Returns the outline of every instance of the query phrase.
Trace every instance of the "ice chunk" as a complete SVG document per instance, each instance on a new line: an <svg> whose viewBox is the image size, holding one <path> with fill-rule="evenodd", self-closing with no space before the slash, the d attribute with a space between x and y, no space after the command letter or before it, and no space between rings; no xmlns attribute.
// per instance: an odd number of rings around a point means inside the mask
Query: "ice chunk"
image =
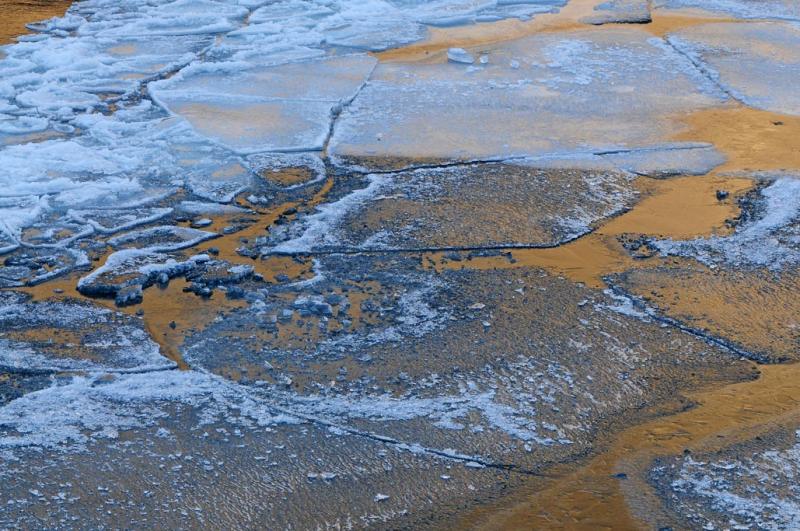
<svg viewBox="0 0 800 531"><path fill-rule="evenodd" d="M115 208L103 209L69 210L68 215L74 220L91 225L96 231L106 234L112 234L162 219L172 213L173 209L169 207L144 207L135 209L119 209Z"/></svg>
<svg viewBox="0 0 800 531"><path fill-rule="evenodd" d="M78 291L85 295L93 297L117 297L120 291L130 288L136 288L141 289L149 287L164 278L168 279L185 274L210 260L207 255L197 255L181 262L170 256L146 250L134 249L128 249L111 253L104 264L79 280L77 286Z"/></svg>
<svg viewBox="0 0 800 531"><path fill-rule="evenodd" d="M130 248L142 249L151 252L162 252L173 251L192 247L204 241L218 237L216 233L186 227L163 225L122 234L107 240L115 249Z"/></svg>
<svg viewBox="0 0 800 531"><path fill-rule="evenodd" d="M469 64L473 64L475 61L474 57L468 52L462 48L450 48L447 53L448 60L457 63Z"/></svg>

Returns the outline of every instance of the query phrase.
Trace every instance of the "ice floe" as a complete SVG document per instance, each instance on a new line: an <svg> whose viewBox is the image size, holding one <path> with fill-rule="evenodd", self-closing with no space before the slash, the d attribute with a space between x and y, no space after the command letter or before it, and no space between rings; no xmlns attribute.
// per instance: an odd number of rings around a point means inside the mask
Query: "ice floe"
<svg viewBox="0 0 800 531"><path fill-rule="evenodd" d="M588 29L567 35L541 34L497 46L489 55L490 61L485 66L466 68L460 64L380 64L356 100L342 112L331 140L330 151L335 162L371 167L426 165L453 160L493 160L528 156L590 154L623 150L644 150L665 145L669 136L679 131L680 125L663 117L719 105L728 97L684 56L644 31L633 28L607 30Z"/></svg>
<svg viewBox="0 0 800 531"><path fill-rule="evenodd" d="M800 115L800 96L794 88L794 84L800 75L800 27L796 24L785 22L757 22L745 24L733 23L716 23L693 26L668 35L668 42L687 57L729 94L746 105L778 113Z"/></svg>

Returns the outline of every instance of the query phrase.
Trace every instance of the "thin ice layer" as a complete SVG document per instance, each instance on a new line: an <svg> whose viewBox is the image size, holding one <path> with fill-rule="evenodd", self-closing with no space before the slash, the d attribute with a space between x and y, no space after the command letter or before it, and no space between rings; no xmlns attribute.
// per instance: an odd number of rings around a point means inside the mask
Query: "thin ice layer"
<svg viewBox="0 0 800 531"><path fill-rule="evenodd" d="M353 98L371 72L376 62L374 58L364 55L355 55L239 71L241 64L231 71L231 67L208 65L187 70L174 78L151 85L151 94L168 109L187 119L199 133L240 153L271 151L305 151L322 150L336 109Z"/></svg>
<svg viewBox="0 0 800 531"><path fill-rule="evenodd" d="M629 177L621 172L604 171L540 169L506 164L484 164L480 165L406 171L392 174L375 174L368 176L366 186L345 195L337 201L320 205L314 213L293 224L277 227L270 232L272 248L266 246L265 251L287 253L341 250L416 249L487 247L548 246L559 244L586 233L598 222L629 207L636 200Z"/></svg>
<svg viewBox="0 0 800 531"><path fill-rule="evenodd" d="M800 5L794 0L654 0L653 8L676 10L692 8L744 19L765 19L800 20Z"/></svg>
<svg viewBox="0 0 800 531"><path fill-rule="evenodd" d="M712 365L735 370L727 354L681 333L618 311L607 295L525 267L509 270L446 270L437 274L419 255L405 253L330 255L316 260L314 280L276 285L253 295L251 307L231 311L205 329L187 337L181 350L188 363L255 388L264 388L287 409L366 432L387 436L412 446L437 449L444 454L474 455L479 462L504 462L535 469L545 460L578 455L590 444L599 419L642 404L670 389L690 366ZM656 374L665 378L654 387L649 376ZM460 260L481 259L465 253Z"/></svg>
<svg viewBox="0 0 800 531"><path fill-rule="evenodd" d="M351 432L315 420L295 418L272 406L266 394L244 389L205 374L189 371L172 371L141 376L74 378L32 394L0 412L0 452L3 456L0 526L63 527L63 522L90 521L96 526L113 527L122 521L139 528L163 527L178 528L236 528L248 525L266 529L337 527L352 527L355 521L375 525L415 527L413 521L426 521L431 502L436 504L437 515L458 511L466 503L520 484L520 477L502 471L465 465L464 461L443 458L416 448ZM307 500L326 500L309 511Z"/></svg>
<svg viewBox="0 0 800 531"><path fill-rule="evenodd" d="M689 27L669 35L668 42L691 60L708 76L733 97L747 105L778 113L800 115L800 94L795 88L800 75L800 27L796 24L784 22L755 22L746 24L736 23L716 23Z"/></svg>
<svg viewBox="0 0 800 531"><path fill-rule="evenodd" d="M584 30L568 35L542 34L504 44L490 52L488 64L479 67L460 64L381 64L352 105L345 109L335 129L330 150L336 160L355 164L386 166L396 159L431 163L444 160L504 159L531 155L597 153L648 148L664 144L665 140L680 129L680 125L663 117L718 105L726 98L709 80L700 75L688 59L645 32L631 27L609 30Z"/></svg>
<svg viewBox="0 0 800 531"><path fill-rule="evenodd" d="M7 291L0 294L0 328L4 332L0 340L0 368L5 371L26 373L67 371L71 370L136 372L168 369L176 366L173 362L161 356L158 345L152 341L142 325L141 320L77 300L34 302L27 296L14 292Z"/></svg>

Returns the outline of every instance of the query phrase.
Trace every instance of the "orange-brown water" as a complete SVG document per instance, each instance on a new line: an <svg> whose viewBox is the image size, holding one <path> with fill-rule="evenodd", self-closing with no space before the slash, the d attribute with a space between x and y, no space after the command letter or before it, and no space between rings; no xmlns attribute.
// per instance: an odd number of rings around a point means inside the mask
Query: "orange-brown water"
<svg viewBox="0 0 800 531"><path fill-rule="evenodd" d="M71 0L4 0L0 8L2 15L0 19L0 45L11 43L18 36L28 32L26 24L58 16L62 16L71 4Z"/></svg>

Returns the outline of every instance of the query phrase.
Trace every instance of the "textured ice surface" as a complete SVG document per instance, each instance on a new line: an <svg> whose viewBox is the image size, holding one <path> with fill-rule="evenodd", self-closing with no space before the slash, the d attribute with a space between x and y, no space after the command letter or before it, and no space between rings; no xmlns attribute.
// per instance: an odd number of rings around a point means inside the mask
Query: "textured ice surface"
<svg viewBox="0 0 800 531"><path fill-rule="evenodd" d="M796 24L781 22L761 22L744 24L730 23L718 23L695 26L681 30L668 36L669 43L688 57L727 92L747 105L779 113L800 115L800 95L794 86L800 77L800 27Z"/></svg>
<svg viewBox="0 0 800 531"><path fill-rule="evenodd" d="M744 19L771 19L800 20L800 5L794 0L654 0L652 7L670 9L695 8Z"/></svg>
<svg viewBox="0 0 800 531"><path fill-rule="evenodd" d="M731 236L702 238L688 241L661 240L653 243L664 254L691 256L706 264L718 264L733 267L764 267L776 270L797 264L800 260L800 179L785 176L769 184L760 191L750 218L745 220Z"/></svg>
<svg viewBox="0 0 800 531"><path fill-rule="evenodd" d="M217 237L216 233L201 230L192 228L168 225L161 225L122 234L109 239L108 243L116 249L139 249L151 252L168 252L192 247L204 241Z"/></svg>
<svg viewBox="0 0 800 531"><path fill-rule="evenodd" d="M678 125L664 118L672 113L687 112L719 104L725 97L716 86L697 72L688 59L645 32L631 27L609 30L589 30L573 32L568 36L544 34L518 40L490 51L488 65L477 67L453 63L426 65L381 64L353 104L344 110L335 129L330 148L335 160L353 163L387 165L394 158L428 161L490 159L564 153L591 153L649 148L662 144L669 135L676 132Z"/></svg>
<svg viewBox="0 0 800 531"><path fill-rule="evenodd" d="M181 187L209 201L226 202L252 184L253 172L236 152L318 149L324 146L332 120L344 102L353 97L374 65L374 59L341 48L384 49L424 38L426 24L448 25L536 14L564 5L562 0L511 3L494 1L447 0L427 2L339 0L334 2L287 0L276 2L221 0L142 2L134 0L88 0L73 4L66 16L31 26L40 33L22 38L17 44L4 47L0 68L0 217L0 252L18 248L21 230L54 213L64 217L72 210L74 219L102 234L122 230L149 220L158 213L128 210L115 223L96 209L133 208L132 201Z"/></svg>
<svg viewBox="0 0 800 531"><path fill-rule="evenodd" d="M158 345L150 339L140 320L80 301L48 302L32 302L28 296L9 291L0 292L0 371L53 372L71 370L149 371L175 367L174 363L161 356Z"/></svg>
<svg viewBox="0 0 800 531"><path fill-rule="evenodd" d="M376 60L368 55L353 55L266 67L245 69L241 63L215 65L203 64L188 68L170 79L152 84L150 90L155 99L174 112L186 118L199 133L239 152L246 153L268 151L309 151L322 149L326 140L335 109L353 98L374 67Z"/></svg>
<svg viewBox="0 0 800 531"><path fill-rule="evenodd" d="M652 475L670 506L671 510L692 527L707 529L795 529L800 527L800 488L797 481L800 476L800 431L793 436L769 437L754 445L744 444L715 454L699 456L690 456L657 466Z"/></svg>
<svg viewBox="0 0 800 531"><path fill-rule="evenodd" d="M270 233L272 248L266 247L267 252L298 253L313 251L384 249L428 249L432 248L542 246L554 245L577 237L589 231L596 222L625 210L636 200L628 175L619 172L609 171L539 169L505 164L482 164L369 175L364 186L345 195L336 201L326 203L297 223L274 228Z"/></svg>
<svg viewBox="0 0 800 531"><path fill-rule="evenodd" d="M594 8L594 13L582 19L582 22L597 25L609 23L647 23L651 21L650 9L648 0L611 0L600 4Z"/></svg>
<svg viewBox="0 0 800 531"><path fill-rule="evenodd" d="M73 449L97 438L117 438L119 430L152 425L167 414L165 406L179 404L206 405L205 418L200 419L201 424L221 415L230 415L235 408L250 416L253 421L264 424L297 421L289 417L273 412L259 404L237 388L216 378L192 371L159 371L143 374L120 375L106 380L101 376L74 377L67 381L27 395L0 409L0 423L3 427L0 437L0 448L31 447Z"/></svg>
<svg viewBox="0 0 800 531"><path fill-rule="evenodd" d="M475 455L480 462L505 462L527 467L539 467L542 459L579 453L597 425L595 420L658 395L663 389L652 386L644 375L651 370L667 376L665 349L681 352L681 364L728 363L728 355L692 338L607 308L615 303L604 294L526 268L508 271L450 271L439 274L421 266L419 256L377 253L373 255L332 255L317 260L315 282L276 285L260 292L249 308L232 311L203 331L188 336L182 350L187 363L257 388L266 388L283 407L335 423L450 454Z"/></svg>
<svg viewBox="0 0 800 531"><path fill-rule="evenodd" d="M145 377L127 376L114 379L77 378L21 401L15 409L0 412L4 425L10 426L1 439L6 445L2 475L5 487L0 493L0 525L71 527L79 520L113 528L121 519L137 527L242 527L242 521L259 528L360 528L418 521L429 524L487 492L499 492L519 484L521 479L505 471L464 466L460 461L443 459L412 448L393 445L318 422L296 419L270 407L267 399L251 390L246 396L230 385L202 374L173 372ZM80 453L51 451L44 453L36 446L27 449L24 444L86 450ZM322 499L326 501L310 510L307 501ZM87 412L83 419L74 414L73 406ZM432 502L437 507L432 519L427 508ZM32 414L14 419L17 412Z"/></svg>

